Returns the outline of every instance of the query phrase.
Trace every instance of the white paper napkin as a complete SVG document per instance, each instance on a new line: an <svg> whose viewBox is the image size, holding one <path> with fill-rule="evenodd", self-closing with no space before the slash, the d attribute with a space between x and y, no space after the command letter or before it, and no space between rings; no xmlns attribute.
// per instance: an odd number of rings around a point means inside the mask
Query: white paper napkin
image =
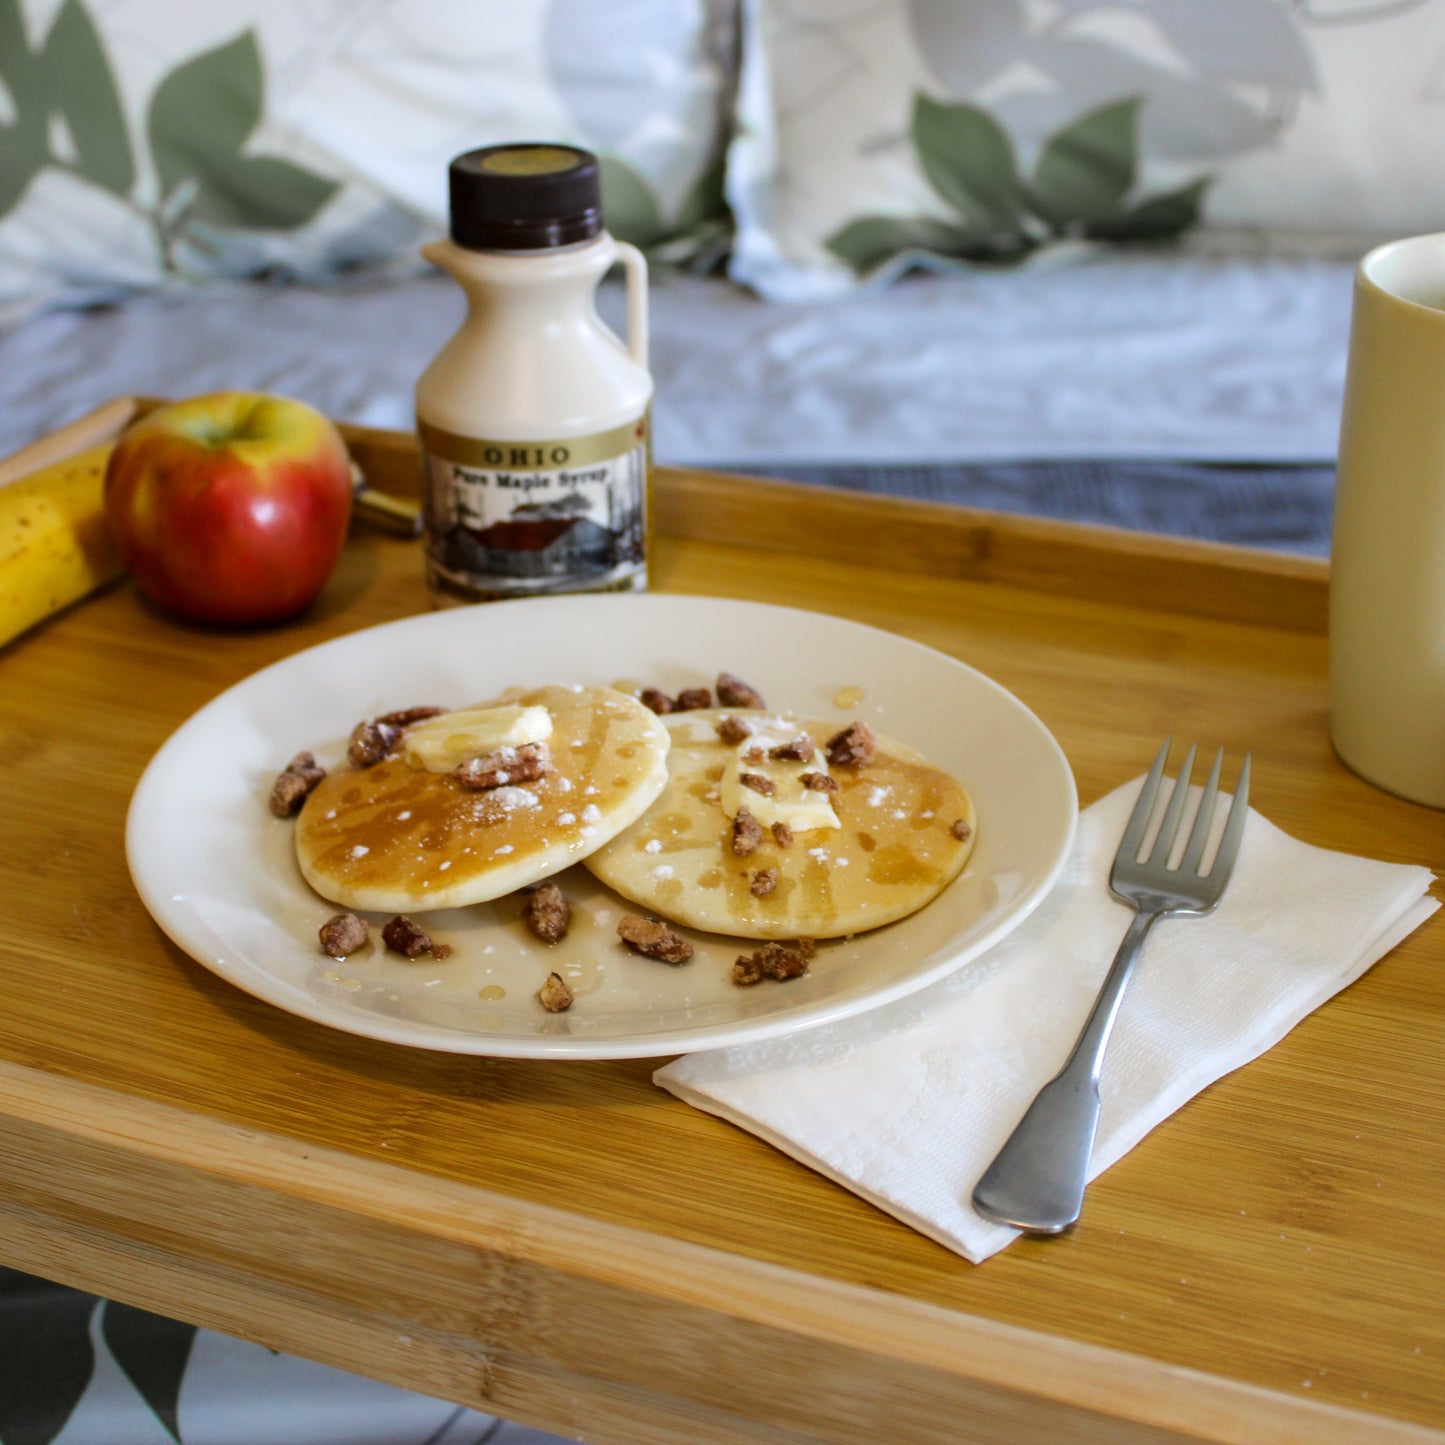
<svg viewBox="0 0 1445 1445"><path fill-rule="evenodd" d="M1067 1057L1126 928L1132 910L1108 894L1106 874L1142 780L1135 780L1082 812L1073 854L1057 887L1024 924L994 949L920 992L867 1014L772 1042L685 1056L657 1071L655 1081L683 1099L747 1129L976 1263L1007 1245L1018 1232L977 1215L969 1203L973 1187L1034 1096ZM1204 1086L1268 1050L1301 1019L1358 977L1434 912L1430 870L1323 850L1292 839L1251 809L1233 877L1216 912L1203 919L1165 918L1154 926L1130 983L1105 1059L1100 1122L1089 1169L1095 1177Z"/></svg>

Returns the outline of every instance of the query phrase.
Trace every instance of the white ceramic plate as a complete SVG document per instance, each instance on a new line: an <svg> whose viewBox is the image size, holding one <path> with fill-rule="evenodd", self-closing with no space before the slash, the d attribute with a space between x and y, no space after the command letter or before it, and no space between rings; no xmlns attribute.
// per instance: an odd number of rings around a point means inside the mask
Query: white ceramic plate
<svg viewBox="0 0 1445 1445"><path fill-rule="evenodd" d="M285 659L226 691L182 726L157 753L134 792L127 825L127 861L144 905L176 944L219 976L282 1009L336 1028L404 1045L493 1056L577 1058L660 1056L755 1041L856 1014L916 990L988 948L1020 923L1052 887L1071 846L1078 808L1071 771L1055 740L1032 713L998 684L948 656L885 632L814 613L730 600L645 594L576 596L492 604L422 615L347 636ZM516 684L650 682L670 692L711 682L720 669L745 677L773 707L843 721L857 717L919 751L963 782L976 799L979 839L965 873L920 913L881 930L823 944L807 977L740 989L728 977L739 941L694 933L694 961L678 969L630 954L614 937L622 903L577 866L559 878L575 909L572 933L553 950L530 937L510 901L424 915L429 932L455 949L448 960L407 962L375 946L341 963L319 951L316 930L336 909L308 890L294 862L291 822L272 817L265 802L275 775L296 752L310 748L326 766L341 760L350 728L362 718L409 705L474 703ZM538 1005L535 990L554 967L571 981L578 998L571 1011L553 1016Z"/></svg>

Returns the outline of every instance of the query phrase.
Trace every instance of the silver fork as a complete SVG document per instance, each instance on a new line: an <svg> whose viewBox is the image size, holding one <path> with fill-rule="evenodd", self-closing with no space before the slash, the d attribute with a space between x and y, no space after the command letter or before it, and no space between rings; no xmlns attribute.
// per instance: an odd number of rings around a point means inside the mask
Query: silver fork
<svg viewBox="0 0 1445 1445"><path fill-rule="evenodd" d="M1250 756L1245 754L1222 839L1207 873L1200 871L1211 830L1223 760L1223 748L1217 752L1178 866L1170 867L1185 807L1196 748L1189 748L1150 853L1140 859L1171 744L1166 739L1151 767L1117 850L1110 875L1110 890L1136 910L1085 1026L1061 1071L1041 1090L974 1190L973 1206L986 1217L1030 1232L1059 1233L1077 1221L1100 1109L1099 1082L1104 1053L1132 967L1154 922L1165 915L1202 916L1213 910L1221 898L1236 857L1247 814Z"/></svg>

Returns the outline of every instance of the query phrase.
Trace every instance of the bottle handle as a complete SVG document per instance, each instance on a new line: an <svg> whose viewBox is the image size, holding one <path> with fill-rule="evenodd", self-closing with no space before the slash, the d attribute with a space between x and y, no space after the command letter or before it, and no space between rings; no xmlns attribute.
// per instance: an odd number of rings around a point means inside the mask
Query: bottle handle
<svg viewBox="0 0 1445 1445"><path fill-rule="evenodd" d="M647 264L642 252L629 243L618 241L616 247L618 257L624 265L626 277L628 322L627 350L634 361L645 370L648 366L649 333L648 325Z"/></svg>

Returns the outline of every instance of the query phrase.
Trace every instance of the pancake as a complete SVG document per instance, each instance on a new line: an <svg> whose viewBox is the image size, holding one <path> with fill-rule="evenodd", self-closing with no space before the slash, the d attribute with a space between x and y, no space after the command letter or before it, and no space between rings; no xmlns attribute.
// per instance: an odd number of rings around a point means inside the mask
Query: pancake
<svg viewBox="0 0 1445 1445"><path fill-rule="evenodd" d="M664 719L671 734L667 786L646 815L584 861L589 871L624 898L670 921L705 931L762 939L829 938L865 931L901 919L927 904L962 871L974 844L977 823L971 798L960 784L915 752L881 735L875 739L872 759L864 766L834 765L827 769L838 790L824 794L807 789L806 808L825 796L837 825L795 828L791 843L783 847L765 822L756 849L741 857L732 850L733 820L724 807L724 793L737 800L735 782L724 785L725 774L762 767L777 785L776 805L805 796L798 777L816 769L821 756L789 762L739 763L745 751L805 733L820 745L840 731L838 723L758 711L710 709L673 714ZM729 716L748 721L758 735L736 746L722 741L716 729L720 720ZM759 873L776 870L771 891L756 893Z"/></svg>
<svg viewBox="0 0 1445 1445"><path fill-rule="evenodd" d="M546 687L513 693L480 706L546 707L551 719L551 771L533 780L479 790L466 789L453 774L414 766L402 750L367 768L344 765L330 772L309 795L297 819L294 847L304 879L324 898L351 908L410 913L475 904L521 889L570 865L638 819L665 786L669 736L660 719L634 699L606 687Z"/></svg>

